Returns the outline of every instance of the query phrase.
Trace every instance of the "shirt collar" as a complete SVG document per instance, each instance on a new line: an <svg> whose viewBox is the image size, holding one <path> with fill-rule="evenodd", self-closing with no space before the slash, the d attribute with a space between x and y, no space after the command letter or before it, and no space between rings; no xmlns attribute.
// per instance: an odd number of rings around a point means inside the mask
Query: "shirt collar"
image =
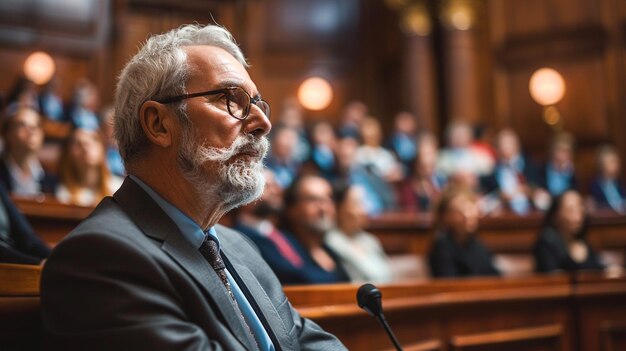
<svg viewBox="0 0 626 351"><path fill-rule="evenodd" d="M209 228L206 233L201 228L197 223L175 206L163 198L146 184L134 175L129 175L129 177L139 185L159 206L177 226L186 240L190 242L195 248L199 248L204 241L205 235L210 235L215 242L219 245L218 237L214 227Z"/></svg>

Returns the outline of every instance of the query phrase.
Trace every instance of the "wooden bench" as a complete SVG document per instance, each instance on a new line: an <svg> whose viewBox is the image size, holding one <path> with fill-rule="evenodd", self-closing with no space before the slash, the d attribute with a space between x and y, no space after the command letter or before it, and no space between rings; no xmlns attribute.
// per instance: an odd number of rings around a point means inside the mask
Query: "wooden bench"
<svg viewBox="0 0 626 351"><path fill-rule="evenodd" d="M594 274L553 275L503 279L489 278L454 280L418 281L381 286L385 313L398 338L407 350L573 350L577 348L582 351L610 350L623 350L626 345L626 277L608 278ZM357 307L355 301L357 287L352 285L327 285L323 286L287 287L286 292L294 306L305 316L311 318L329 331L337 335L351 350L374 350L391 349L387 336L375 320Z"/></svg>
<svg viewBox="0 0 626 351"><path fill-rule="evenodd" d="M554 275L513 278L483 278L452 280L420 280L380 286L383 296L383 305L388 320L406 350L572 350L576 347L581 351L613 351L626 349L626 277L608 278L600 275L587 273L574 275ZM304 316L314 320L327 330L335 334L352 350L391 350L391 345L378 322L356 306L355 298L358 285L341 284L285 287L285 291L294 306ZM42 267L5 264L0 265L0 349L17 350L36 350L40 339L39 282Z"/></svg>
<svg viewBox="0 0 626 351"><path fill-rule="evenodd" d="M39 350L40 332L39 282L41 271L41 266L0 264L0 350Z"/></svg>

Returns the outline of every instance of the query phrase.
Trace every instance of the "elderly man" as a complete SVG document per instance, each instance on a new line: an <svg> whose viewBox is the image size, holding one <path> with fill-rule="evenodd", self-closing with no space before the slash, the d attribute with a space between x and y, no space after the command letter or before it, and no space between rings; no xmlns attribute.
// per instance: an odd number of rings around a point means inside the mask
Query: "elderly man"
<svg viewBox="0 0 626 351"><path fill-rule="evenodd" d="M229 33L221 27L189 25L151 38L123 70L117 87L115 133L129 176L118 192L102 201L92 214L55 248L42 273L41 292L45 346L53 349L76 350L345 350L338 340L293 310L281 289L280 283L254 247L238 233L218 225L218 220L228 211L258 198L263 189L262 160L269 146L265 136L270 131L269 108L247 73L245 59Z"/></svg>

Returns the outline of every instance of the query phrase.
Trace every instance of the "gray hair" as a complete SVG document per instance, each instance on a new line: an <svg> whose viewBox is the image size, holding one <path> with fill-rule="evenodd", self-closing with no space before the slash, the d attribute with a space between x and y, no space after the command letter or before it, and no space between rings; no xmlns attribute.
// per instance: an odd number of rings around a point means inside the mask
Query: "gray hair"
<svg viewBox="0 0 626 351"><path fill-rule="evenodd" d="M186 94L186 83L188 79L188 71L187 56L182 47L196 45L208 45L222 48L238 60L244 67L248 66L243 54L230 33L224 28L217 25L211 25L203 26L194 24L182 26L166 33L150 37L139 51L127 64L119 76L116 90L115 103L114 135L119 147L121 155L127 168L132 162L145 148L148 142L141 127L138 116L140 108L146 101L157 100L178 95ZM188 127L190 123L186 115L186 104L182 102L176 104L175 111L183 126Z"/></svg>

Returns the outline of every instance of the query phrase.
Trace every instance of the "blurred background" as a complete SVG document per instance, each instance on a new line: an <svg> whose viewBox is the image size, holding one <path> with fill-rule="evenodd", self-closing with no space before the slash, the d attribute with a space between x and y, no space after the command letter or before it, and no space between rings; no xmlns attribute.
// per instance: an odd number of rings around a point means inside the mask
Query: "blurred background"
<svg viewBox="0 0 626 351"><path fill-rule="evenodd" d="M76 85L86 79L99 90L99 108L111 103L117 74L149 34L162 32L190 22L223 24L232 32L252 64L251 73L277 117L287 101L297 98L299 89L307 78L319 77L329 84L328 101L303 111L306 121L328 120L338 122L343 108L351 100L362 100L387 131L391 128L394 115L403 109L414 114L420 128L428 128L441 137L445 126L453 119L464 119L493 131L509 125L519 134L526 151L535 157L544 157L548 139L556 128L573 132L578 142L576 158L582 180L591 178L595 151L599 144L610 141L624 156L626 143L622 137L626 113L625 49L626 45L626 3L618 0L400 0L222 0L1 0L0 6L0 89L5 101L24 70L25 61L35 51L45 52L52 58L57 88L64 102L69 103ZM544 66L555 69L562 77L564 93L558 101L551 103L559 114L546 117L543 106L531 97L529 81L533 73Z"/></svg>

